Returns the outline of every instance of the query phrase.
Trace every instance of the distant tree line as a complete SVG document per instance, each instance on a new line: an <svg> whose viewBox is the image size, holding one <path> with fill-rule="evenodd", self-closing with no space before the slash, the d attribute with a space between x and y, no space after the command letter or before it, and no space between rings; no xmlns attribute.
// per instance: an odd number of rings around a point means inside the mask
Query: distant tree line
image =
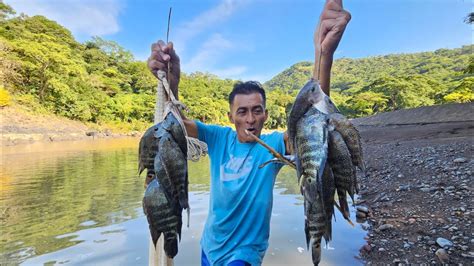
<svg viewBox="0 0 474 266"><path fill-rule="evenodd" d="M96 37L84 43L76 42L70 31L57 23L42 16L17 15L10 6L0 2L0 105L7 105L11 100L33 110L56 114L73 119L96 124L119 124L130 130L142 130L153 121L156 79L148 70L145 62L135 60L132 54L115 42ZM335 61L332 75L331 96L346 115L356 117L405 108L453 102L471 102L474 98L473 94L474 80L474 62L472 54L473 44L457 49L441 49L434 52L382 56L358 59L340 59ZM222 79L212 74L196 72L189 74L182 73L180 88L180 98L189 108L188 117L198 119L207 123L228 124L227 114L228 106L227 97L236 80ZM298 91L311 75L312 63L302 62L292 66L264 84L267 91L267 107L271 115L265 126L270 129L285 128L286 115Z"/></svg>

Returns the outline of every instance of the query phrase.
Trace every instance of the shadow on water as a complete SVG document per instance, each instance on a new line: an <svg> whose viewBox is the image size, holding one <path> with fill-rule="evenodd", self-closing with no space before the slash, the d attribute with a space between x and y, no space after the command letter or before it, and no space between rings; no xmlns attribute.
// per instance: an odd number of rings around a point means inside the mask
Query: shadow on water
<svg viewBox="0 0 474 266"><path fill-rule="evenodd" d="M60 264L64 263L81 264L148 264L148 227L141 206L144 176L137 178L137 139L121 139L30 145L26 146L4 147L2 151L0 181L0 264ZM264 265L311 265L311 254L307 252L303 227L303 205L293 170L284 168L278 177L274 192L274 200L269 247L264 260ZM175 265L195 265L200 255L199 242L207 214L209 197L209 178L208 159L204 158L200 163L189 163L191 218L189 228L183 227L183 237L179 247L180 251L175 259ZM350 227L341 216L337 215L333 227L333 239L323 251L323 264L361 264L354 258L363 242L364 231L357 224L356 228Z"/></svg>

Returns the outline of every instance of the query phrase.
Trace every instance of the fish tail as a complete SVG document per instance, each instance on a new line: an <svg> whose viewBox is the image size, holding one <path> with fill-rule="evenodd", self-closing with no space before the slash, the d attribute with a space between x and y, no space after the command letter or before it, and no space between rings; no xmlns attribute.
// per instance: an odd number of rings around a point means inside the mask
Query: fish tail
<svg viewBox="0 0 474 266"><path fill-rule="evenodd" d="M312 260L314 265L318 265L321 259L321 239L317 240L316 240L312 238L311 240L312 254Z"/></svg>
<svg viewBox="0 0 474 266"><path fill-rule="evenodd" d="M164 248L166 255L170 258L174 258L176 255L178 251L178 243L176 233L172 232L168 232L164 233L164 235L165 239L164 240Z"/></svg>

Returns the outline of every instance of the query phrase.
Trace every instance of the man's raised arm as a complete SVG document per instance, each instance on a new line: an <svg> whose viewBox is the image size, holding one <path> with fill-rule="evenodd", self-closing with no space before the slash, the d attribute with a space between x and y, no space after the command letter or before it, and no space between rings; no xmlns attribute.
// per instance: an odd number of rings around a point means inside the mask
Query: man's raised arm
<svg viewBox="0 0 474 266"><path fill-rule="evenodd" d="M160 39L157 43L153 43L151 49L151 54L147 61L147 64L150 71L157 77L157 71L161 70L168 73L168 64L170 64L170 74L167 78L171 86L170 88L178 99L178 88L180 77L180 60L173 47L173 42L166 44ZM183 115L182 117L188 136L196 138L198 137L198 132L196 123L192 120L188 119Z"/></svg>
<svg viewBox="0 0 474 266"><path fill-rule="evenodd" d="M315 30L314 38L315 54L315 62L313 74L313 79L319 80L322 89L329 97L330 91L330 73L333 61L334 53L341 39L346 27L352 17L349 12L343 9L342 0L327 0L323 10L318 24Z"/></svg>

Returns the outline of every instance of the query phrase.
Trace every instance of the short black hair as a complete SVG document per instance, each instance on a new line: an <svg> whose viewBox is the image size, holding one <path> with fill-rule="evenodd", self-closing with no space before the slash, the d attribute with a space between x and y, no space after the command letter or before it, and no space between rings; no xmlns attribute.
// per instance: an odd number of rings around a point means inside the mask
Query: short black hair
<svg viewBox="0 0 474 266"><path fill-rule="evenodd" d="M266 98L265 91L260 83L256 81L248 81L244 82L240 81L235 84L234 85L233 89L229 95L228 100L229 100L229 104L232 105L233 101L234 101L235 95L240 94L246 94L246 95L254 93L260 93L263 99L263 105L266 106Z"/></svg>

